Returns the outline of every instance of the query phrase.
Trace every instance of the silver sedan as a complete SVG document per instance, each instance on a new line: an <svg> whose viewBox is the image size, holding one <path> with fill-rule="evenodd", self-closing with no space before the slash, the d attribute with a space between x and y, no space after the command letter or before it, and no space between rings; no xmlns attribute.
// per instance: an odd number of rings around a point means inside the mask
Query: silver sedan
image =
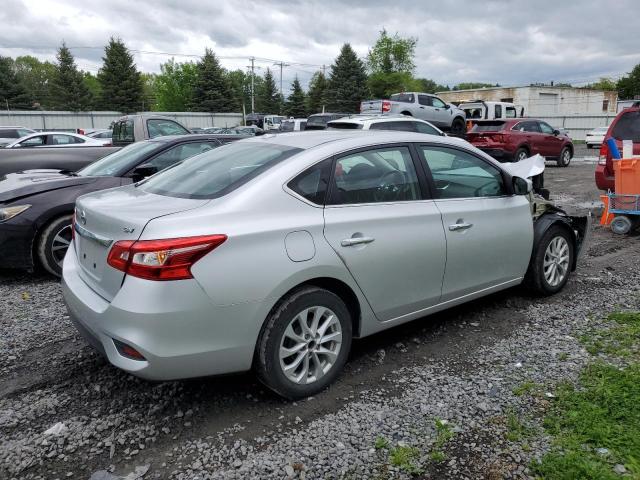
<svg viewBox="0 0 640 480"><path fill-rule="evenodd" d="M460 139L402 132L360 132L326 131L303 134L267 135L233 143L195 157L137 184L86 195L77 200L73 241L63 264L63 291L70 315L80 332L116 366L143 378L163 380L254 370L266 385L289 399L308 396L326 387L337 377L347 359L353 340L524 282L543 295L561 291L575 265L587 228L556 208L532 214L529 180L511 176L498 162Z"/></svg>

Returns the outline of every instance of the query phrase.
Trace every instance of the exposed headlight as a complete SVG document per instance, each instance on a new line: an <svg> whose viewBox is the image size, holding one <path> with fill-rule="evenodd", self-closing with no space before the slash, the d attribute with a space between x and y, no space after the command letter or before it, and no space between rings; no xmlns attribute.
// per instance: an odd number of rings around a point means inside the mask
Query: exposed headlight
<svg viewBox="0 0 640 480"><path fill-rule="evenodd" d="M0 208L0 222L6 221L16 216L31 207L31 205L27 204L26 205L22 205L7 207Z"/></svg>

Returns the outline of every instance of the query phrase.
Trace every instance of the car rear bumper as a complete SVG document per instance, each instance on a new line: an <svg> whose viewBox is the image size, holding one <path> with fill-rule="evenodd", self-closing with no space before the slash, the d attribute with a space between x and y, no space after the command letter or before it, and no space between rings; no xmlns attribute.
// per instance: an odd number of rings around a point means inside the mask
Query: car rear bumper
<svg viewBox="0 0 640 480"><path fill-rule="evenodd" d="M597 164L595 171L595 182L598 189L606 191L608 190L615 191L615 178L613 175L609 176L606 171L606 166Z"/></svg>
<svg viewBox="0 0 640 480"><path fill-rule="evenodd" d="M250 369L257 335L249 322L255 317L259 305L252 303L222 307L215 306L195 280L156 282L127 277L117 295L109 302L93 291L78 274L79 265L72 245L64 260L62 286L64 299L71 319L80 333L115 366L140 377L151 380L170 380L238 372ZM115 340L132 347L144 356L145 360L136 360L122 355L116 347Z"/></svg>
<svg viewBox="0 0 640 480"><path fill-rule="evenodd" d="M32 224L22 224L12 223L10 219L7 223L0 223L0 268L7 268L32 269L34 266L32 253L33 249L33 241L35 234L35 230Z"/></svg>

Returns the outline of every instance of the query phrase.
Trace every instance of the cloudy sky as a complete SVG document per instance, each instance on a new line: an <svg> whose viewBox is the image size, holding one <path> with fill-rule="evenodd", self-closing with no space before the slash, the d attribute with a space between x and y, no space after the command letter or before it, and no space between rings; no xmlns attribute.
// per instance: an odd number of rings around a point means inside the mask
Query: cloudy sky
<svg viewBox="0 0 640 480"><path fill-rule="evenodd" d="M416 75L451 85L464 81L478 81L514 85L551 81L584 84L605 76L618 78L640 61L640 45L637 34L640 23L640 2L636 0L586 0L488 1L466 0L429 2L425 0L313 1L279 0L0 0L0 55L16 56L30 54L44 60L54 58L56 49L63 40L71 47L80 68L94 72L99 69L104 45L110 36L120 36L133 52L138 66L142 71L157 72L160 64L173 56L179 61L195 60L208 47L213 48L226 68L246 68L252 55L261 71L279 61L287 62L283 75L285 87L297 74L305 84L314 71L332 62L344 42L349 42L363 59L383 27L389 32L418 38L416 53Z"/></svg>

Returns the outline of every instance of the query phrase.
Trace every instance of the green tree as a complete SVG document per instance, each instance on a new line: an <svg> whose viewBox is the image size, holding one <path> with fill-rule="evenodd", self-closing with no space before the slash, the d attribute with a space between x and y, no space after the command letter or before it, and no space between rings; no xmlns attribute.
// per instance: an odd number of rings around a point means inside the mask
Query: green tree
<svg viewBox="0 0 640 480"><path fill-rule="evenodd" d="M633 99L640 94L640 63L633 68L633 69L627 76L623 77L619 80L617 84L618 96L621 99Z"/></svg>
<svg viewBox="0 0 640 480"><path fill-rule="evenodd" d="M281 107L280 96L271 70L268 67L259 88L256 88L256 111L267 114L274 114L279 112Z"/></svg>
<svg viewBox="0 0 640 480"><path fill-rule="evenodd" d="M372 49L370 49L367 58L367 66L370 72L375 74L380 73L388 74L396 72L404 72L411 75L415 68L414 59L415 47L417 43L417 39L412 37L404 38L400 37L397 33L392 37L383 29L380 33L379 37Z"/></svg>
<svg viewBox="0 0 640 480"><path fill-rule="evenodd" d="M152 73L141 73L142 91L143 91L141 103L141 111L158 111L155 87L156 74Z"/></svg>
<svg viewBox="0 0 640 480"><path fill-rule="evenodd" d="M306 106L306 96L298 79L297 74L291 86L291 93L288 98L285 105L285 115L296 118L307 117Z"/></svg>
<svg viewBox="0 0 640 480"><path fill-rule="evenodd" d="M21 56L16 58L14 63L18 82L23 85L29 97L31 104L36 108L45 110L51 108L52 103L51 92L51 86L56 70L56 65L48 61L43 62L32 56Z"/></svg>
<svg viewBox="0 0 640 480"><path fill-rule="evenodd" d="M238 68L237 70L229 71L227 75L233 92L234 111L250 113L251 109L251 76Z"/></svg>
<svg viewBox="0 0 640 480"><path fill-rule="evenodd" d="M326 102L326 98L327 80L323 72L319 71L312 76L309 84L309 88L307 98L307 110L309 114L321 113Z"/></svg>
<svg viewBox="0 0 640 480"><path fill-rule="evenodd" d="M197 68L194 62L178 63L172 58L168 61L160 65L161 72L155 76L154 83L154 89L158 111L173 112L181 112L190 110L193 104L193 97L197 76Z"/></svg>
<svg viewBox="0 0 640 480"><path fill-rule="evenodd" d="M83 80L87 88L91 94L93 101L91 107L93 109L97 109L101 108L100 104L102 95L102 91L100 82L96 76L89 72L82 71Z"/></svg>
<svg viewBox="0 0 640 480"><path fill-rule="evenodd" d="M475 89L495 87L499 87L501 85L497 84L493 85L494 84L479 82L462 82L453 86L451 90L462 90Z"/></svg>
<svg viewBox="0 0 640 480"><path fill-rule="evenodd" d="M395 93L406 91L424 91L419 88L421 84L407 72L392 72L388 73L380 72L369 74L367 81L370 94L374 97L379 98L386 98Z"/></svg>
<svg viewBox="0 0 640 480"><path fill-rule="evenodd" d="M52 105L55 109L61 110L82 111L88 110L92 104L92 99L91 94L83 79L83 74L78 70L73 56L71 52L64 42L58 50L56 67L51 87Z"/></svg>
<svg viewBox="0 0 640 480"><path fill-rule="evenodd" d="M33 108L28 94L22 83L20 83L17 75L14 61L9 57L4 57L0 56L0 95L1 109L16 110L24 110Z"/></svg>
<svg viewBox="0 0 640 480"><path fill-rule="evenodd" d="M587 85L586 84L586 88L595 89L593 90L617 91L617 82L609 78L605 77L601 77L597 82Z"/></svg>
<svg viewBox="0 0 640 480"><path fill-rule="evenodd" d="M450 90L448 86L441 85L430 79L424 78L417 78L416 81L419 87L417 89L418 91L426 93L434 93L442 91L446 91Z"/></svg>
<svg viewBox="0 0 640 480"><path fill-rule="evenodd" d="M143 85L141 79L140 73L137 69L131 54L121 39L111 37L105 49L105 55L103 59L103 65L98 74L98 78L101 88L101 102L102 108L127 113L135 112L142 108Z"/></svg>
<svg viewBox="0 0 640 480"><path fill-rule="evenodd" d="M192 110L203 112L219 112L221 113L234 111L234 103L233 92L226 72L219 62L212 50L207 48L205 54L197 64L197 74L194 88Z"/></svg>
<svg viewBox="0 0 640 480"><path fill-rule="evenodd" d="M364 64L357 56L355 52L349 44L345 43L331 68L331 73L328 81L327 92L327 108L332 111L350 113L355 113L359 111L360 102L367 97L367 77Z"/></svg>

